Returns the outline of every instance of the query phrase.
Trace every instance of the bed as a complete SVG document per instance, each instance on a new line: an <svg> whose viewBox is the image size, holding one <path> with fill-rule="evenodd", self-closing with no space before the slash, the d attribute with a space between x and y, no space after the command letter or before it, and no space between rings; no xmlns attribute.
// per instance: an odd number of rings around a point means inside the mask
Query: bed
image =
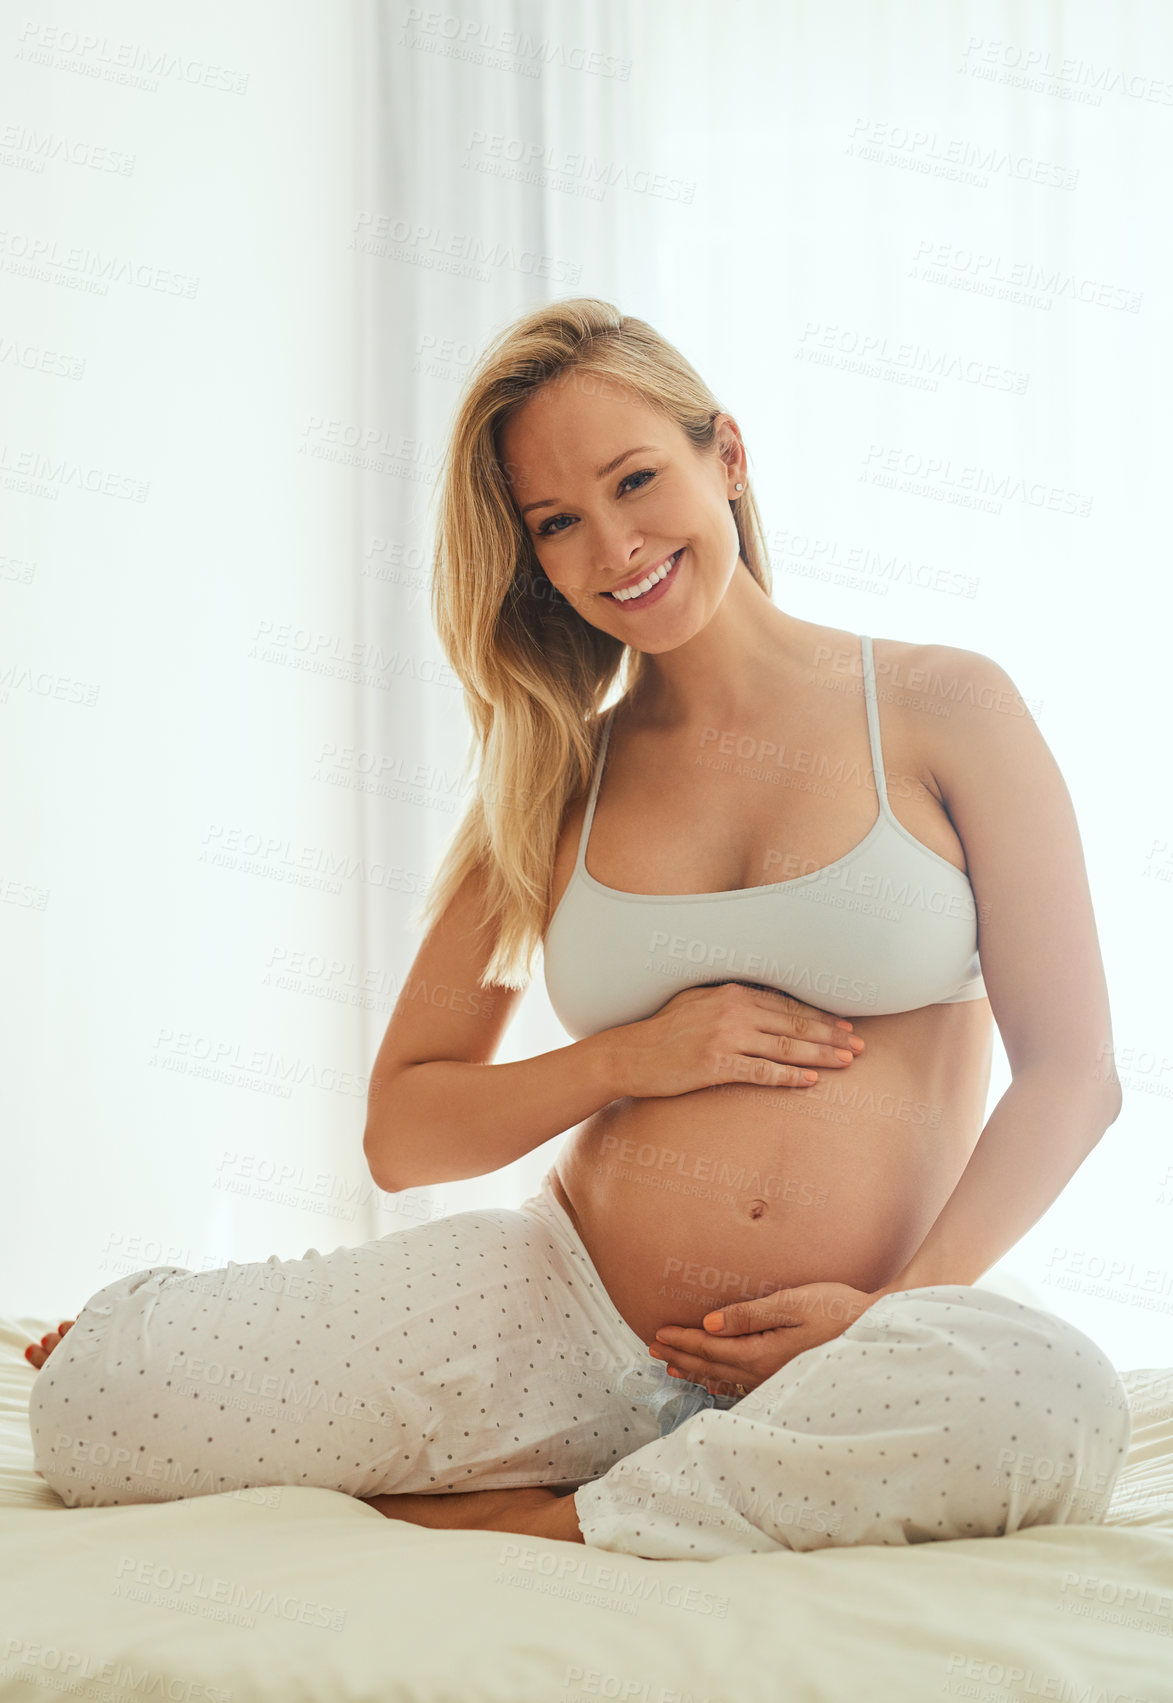
<svg viewBox="0 0 1173 1703"><path fill-rule="evenodd" d="M1133 1419L1132 1445L1104 1526L1037 1527L995 1539L748 1556L707 1563L644 1561L589 1547L487 1532L441 1532L388 1520L356 1499L322 1489L273 1487L153 1505L67 1510L33 1471L26 1409L35 1374L22 1352L57 1320L0 1317L0 1703L55 1695L109 1700L176 1699L183 1703L297 1703L298 1699L553 1703L608 1698L634 1703L917 1702L921 1699L1062 1699L1066 1703L1173 1703L1173 1367L1124 1372Z"/></svg>

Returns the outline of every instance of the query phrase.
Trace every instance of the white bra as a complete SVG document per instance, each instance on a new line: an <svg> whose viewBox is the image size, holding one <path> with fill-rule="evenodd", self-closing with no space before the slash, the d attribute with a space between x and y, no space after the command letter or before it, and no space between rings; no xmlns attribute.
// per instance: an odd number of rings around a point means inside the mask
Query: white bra
<svg viewBox="0 0 1173 1703"><path fill-rule="evenodd" d="M769 986L840 1017L851 1018L985 998L978 948L974 894L967 875L912 836L890 810L884 777L871 637L863 635L861 646L872 767L879 805L878 817L861 843L825 869L784 881L724 892L675 895L633 894L605 886L587 872L585 858L615 707L606 716L572 876L546 932L543 977L552 1007L568 1033L576 1039L650 1016L684 987L731 981Z"/></svg>

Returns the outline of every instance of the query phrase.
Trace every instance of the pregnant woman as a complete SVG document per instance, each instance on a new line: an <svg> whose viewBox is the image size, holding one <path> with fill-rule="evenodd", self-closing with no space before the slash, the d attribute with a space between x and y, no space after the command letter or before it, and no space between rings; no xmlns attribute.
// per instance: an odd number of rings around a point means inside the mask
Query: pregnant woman
<svg viewBox="0 0 1173 1703"><path fill-rule="evenodd" d="M645 323L583 298L542 307L502 333L477 365L457 412L443 485L433 609L480 744L478 791L429 896L430 925L373 1067L364 1148L373 1179L389 1192L490 1173L571 1130L538 1192L520 1207L457 1214L357 1247L200 1273L155 1266L99 1290L69 1330L45 1338L31 1409L38 1470L70 1506L159 1499L271 1484L327 1485L419 1524L497 1527L661 1558L993 1535L1040 1523L1102 1519L1131 1431L1123 1384L1099 1347L1059 1317L972 1285L1046 1210L1119 1112L1108 1000L1078 829L1063 778L1012 680L982 653L855 634L801 620L777 607L740 431L687 362ZM528 1060L492 1064L542 942L547 991L572 1043ZM1013 1079L982 1129L996 1016Z"/></svg>

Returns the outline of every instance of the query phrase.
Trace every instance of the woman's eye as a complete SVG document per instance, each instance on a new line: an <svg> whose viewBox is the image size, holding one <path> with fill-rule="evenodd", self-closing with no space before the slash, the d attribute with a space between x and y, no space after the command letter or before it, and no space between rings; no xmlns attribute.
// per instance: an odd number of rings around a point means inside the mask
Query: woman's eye
<svg viewBox="0 0 1173 1703"><path fill-rule="evenodd" d="M644 469L626 476L620 481L619 488L620 492L632 480L639 480L644 481L655 476L656 469ZM568 518L564 516L554 516L549 519L538 528L537 536L556 535L551 529L555 521ZM643 485L636 485L631 489L641 489ZM557 528L558 533L565 528Z"/></svg>
<svg viewBox="0 0 1173 1703"><path fill-rule="evenodd" d="M620 483L620 489L630 479L636 478L641 479L654 476L655 470L648 469L626 476Z"/></svg>

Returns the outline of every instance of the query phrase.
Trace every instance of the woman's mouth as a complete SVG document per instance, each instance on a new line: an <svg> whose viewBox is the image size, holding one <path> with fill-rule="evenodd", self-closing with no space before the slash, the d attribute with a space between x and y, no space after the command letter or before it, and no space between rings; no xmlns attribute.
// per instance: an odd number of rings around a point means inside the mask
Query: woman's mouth
<svg viewBox="0 0 1173 1703"><path fill-rule="evenodd" d="M676 569L685 547L681 547L667 562L635 585L619 593L610 592L602 594L626 609L641 609L657 601L665 595L674 581Z"/></svg>

